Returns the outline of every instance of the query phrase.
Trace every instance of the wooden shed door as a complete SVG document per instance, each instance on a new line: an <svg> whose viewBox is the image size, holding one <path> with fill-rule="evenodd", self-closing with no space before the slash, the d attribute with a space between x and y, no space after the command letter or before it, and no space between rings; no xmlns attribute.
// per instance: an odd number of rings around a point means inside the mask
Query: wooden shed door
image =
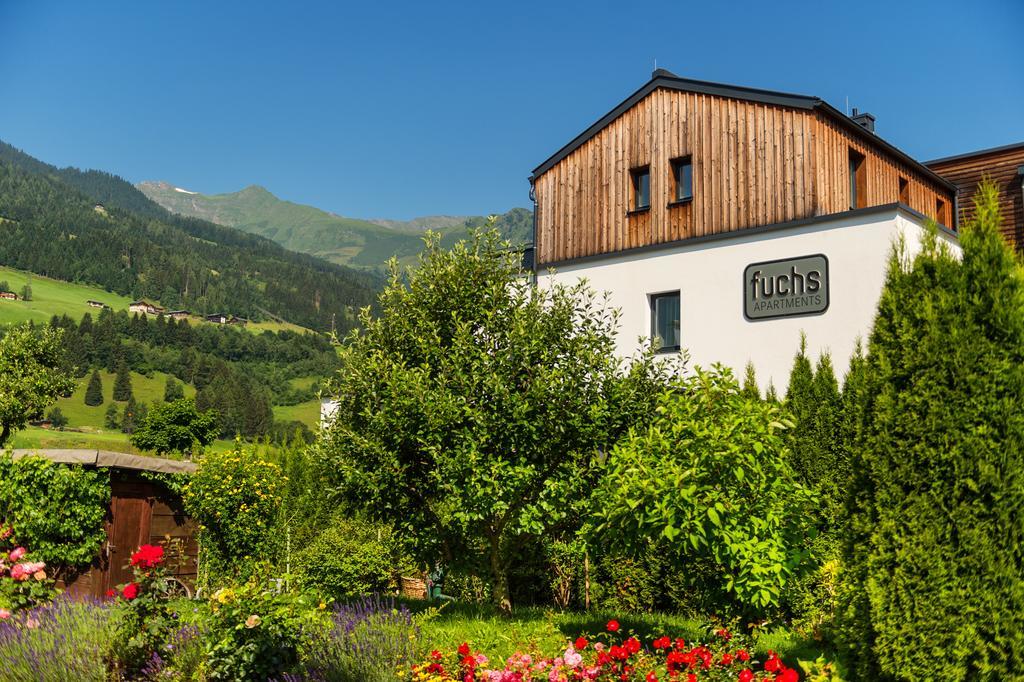
<svg viewBox="0 0 1024 682"><path fill-rule="evenodd" d="M120 496L115 493L111 505L111 519L108 537L106 578L104 591L130 581L133 576L131 568L127 566L133 553L149 539L152 508L151 500L146 497L136 496Z"/></svg>

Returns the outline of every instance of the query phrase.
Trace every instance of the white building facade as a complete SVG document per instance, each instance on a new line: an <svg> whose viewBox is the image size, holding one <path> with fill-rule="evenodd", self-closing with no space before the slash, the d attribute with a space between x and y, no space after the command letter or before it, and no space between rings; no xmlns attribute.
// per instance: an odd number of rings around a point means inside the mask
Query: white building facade
<svg viewBox="0 0 1024 682"><path fill-rule="evenodd" d="M747 363L753 363L762 390L770 384L784 392L802 333L813 361L823 352L830 352L838 378L842 379L859 338L866 346L893 249L902 243L906 258L918 252L927 230L927 218L902 206L888 205L761 229L742 230L712 238L568 262L536 275L541 286L555 282L570 285L584 278L595 291L609 293L609 303L621 311L617 352L624 358L639 352L657 333L657 299L678 294L678 339L681 350L664 350L665 355L687 351L691 365L708 367L717 362L731 368L740 379ZM768 297L764 264L783 264L782 280L775 278ZM959 250L955 234L940 228L938 238L954 250ZM814 292L806 277L819 272Z"/></svg>

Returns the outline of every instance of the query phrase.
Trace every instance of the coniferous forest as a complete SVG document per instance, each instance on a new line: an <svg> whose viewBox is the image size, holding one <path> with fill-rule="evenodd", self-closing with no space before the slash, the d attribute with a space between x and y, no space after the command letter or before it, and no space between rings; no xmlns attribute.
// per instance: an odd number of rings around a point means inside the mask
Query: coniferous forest
<svg viewBox="0 0 1024 682"><path fill-rule="evenodd" d="M0 264L64 280L95 284L122 295L159 300L167 308L186 308L197 314L223 312L257 320L279 318L320 331L345 332L354 326L356 310L372 303L380 282L376 276L288 251L269 240L231 228L172 214L154 203L125 180L104 172L52 167L0 141Z"/></svg>

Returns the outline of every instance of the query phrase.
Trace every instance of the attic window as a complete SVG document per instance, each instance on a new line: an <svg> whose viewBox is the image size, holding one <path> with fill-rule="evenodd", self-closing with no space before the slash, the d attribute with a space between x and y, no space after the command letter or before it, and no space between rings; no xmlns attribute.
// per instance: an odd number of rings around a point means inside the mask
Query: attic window
<svg viewBox="0 0 1024 682"><path fill-rule="evenodd" d="M650 166L644 166L631 170L631 175L633 192L632 211L640 211L650 209Z"/></svg>
<svg viewBox="0 0 1024 682"><path fill-rule="evenodd" d="M910 205L909 188L909 183L907 179L900 177L899 180L899 194L898 201L905 205Z"/></svg>
<svg viewBox="0 0 1024 682"><path fill-rule="evenodd" d="M693 198L692 177L692 162L691 157L684 157L672 160L671 164L672 168L673 180L675 189L673 197L673 203L678 203L688 201Z"/></svg>
<svg viewBox="0 0 1024 682"><path fill-rule="evenodd" d="M936 210L935 219L939 224L949 226L948 205L944 199L939 198L936 201Z"/></svg>
<svg viewBox="0 0 1024 682"><path fill-rule="evenodd" d="M849 151L849 185L850 209L862 208L867 206L866 178L866 166L865 157L861 154L851 148Z"/></svg>

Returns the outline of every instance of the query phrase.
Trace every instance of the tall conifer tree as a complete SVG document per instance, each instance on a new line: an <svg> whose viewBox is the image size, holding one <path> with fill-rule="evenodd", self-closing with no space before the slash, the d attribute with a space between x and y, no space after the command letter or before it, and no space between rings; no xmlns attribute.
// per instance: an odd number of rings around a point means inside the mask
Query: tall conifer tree
<svg viewBox="0 0 1024 682"><path fill-rule="evenodd" d="M85 394L84 401L87 406L96 406L101 405L104 401L101 378L99 374L98 370L94 370L90 378Z"/></svg>
<svg viewBox="0 0 1024 682"><path fill-rule="evenodd" d="M113 391L113 399L116 401L126 401L132 398L133 393L130 375L126 362L122 359L117 366L117 371Z"/></svg>

